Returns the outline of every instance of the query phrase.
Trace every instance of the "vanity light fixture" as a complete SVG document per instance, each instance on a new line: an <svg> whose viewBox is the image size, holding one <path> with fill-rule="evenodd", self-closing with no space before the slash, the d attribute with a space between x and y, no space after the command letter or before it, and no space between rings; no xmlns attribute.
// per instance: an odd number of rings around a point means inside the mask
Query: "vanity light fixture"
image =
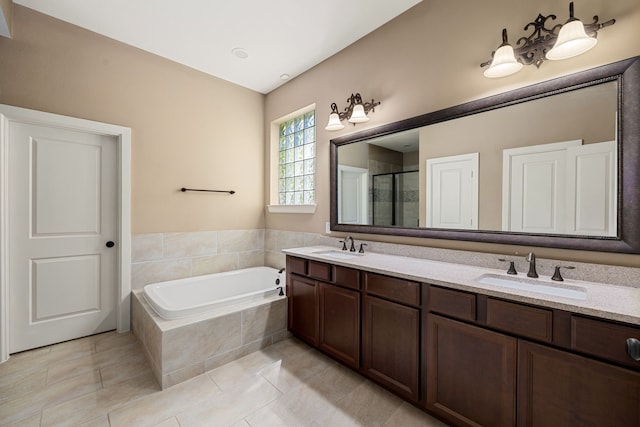
<svg viewBox="0 0 640 427"><path fill-rule="evenodd" d="M537 69L546 60L557 60L570 58L586 52L597 44L597 33L600 29L615 24L615 18L599 24L599 17L595 15L591 24L584 25L581 21L574 16L574 4L569 2L569 18L564 25L558 24L549 29L545 27L547 19L555 20L556 16L552 14L547 16L540 14L535 20L524 27L525 32L532 28L532 33L527 36L519 37L515 48L508 43L506 29L502 30L502 44L492 54L492 59L482 63L481 67L489 66L484 72L485 77L493 78L506 76L516 73L525 65L536 65Z"/></svg>
<svg viewBox="0 0 640 427"><path fill-rule="evenodd" d="M344 110L343 112L339 112L336 102L331 104L331 112L329 116L329 120L325 130L330 131L342 130L344 126L341 121L345 119L353 124L366 122L370 119L366 115L371 111L375 111L375 106L380 105L380 102L375 102L372 98L371 102L363 102L360 93L352 94L347 100L349 104Z"/></svg>

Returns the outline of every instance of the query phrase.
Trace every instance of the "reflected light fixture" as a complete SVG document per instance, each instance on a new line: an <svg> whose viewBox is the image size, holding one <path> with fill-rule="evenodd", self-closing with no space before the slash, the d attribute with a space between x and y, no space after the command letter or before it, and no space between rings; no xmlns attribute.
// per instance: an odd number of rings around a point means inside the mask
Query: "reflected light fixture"
<svg viewBox="0 0 640 427"><path fill-rule="evenodd" d="M579 19L575 18L573 2L569 2L569 18L564 25L558 24L549 29L546 25L547 20L555 20L556 16L552 14L547 16L540 14L534 21L529 23L524 27L524 31L531 31L530 35L519 38L514 49L508 42L506 29L502 30L502 44L492 54L492 59L480 64L482 68L489 66L484 72L485 77L493 78L506 76L516 73L525 65L534 65L538 68L546 59L553 60L567 59L582 54L594 47L597 42L597 33L600 29L615 24L615 18L599 24L599 17L595 15L591 24L584 25Z"/></svg>
<svg viewBox="0 0 640 427"><path fill-rule="evenodd" d="M375 102L372 98L371 102L363 102L360 93L352 94L347 100L348 105L343 112L339 112L336 103L332 103L328 123L324 130L331 131L340 130L344 128L342 121L346 119L351 123L355 124L360 123L367 122L369 119L367 115L370 111L375 111L375 106L380 105L380 102Z"/></svg>

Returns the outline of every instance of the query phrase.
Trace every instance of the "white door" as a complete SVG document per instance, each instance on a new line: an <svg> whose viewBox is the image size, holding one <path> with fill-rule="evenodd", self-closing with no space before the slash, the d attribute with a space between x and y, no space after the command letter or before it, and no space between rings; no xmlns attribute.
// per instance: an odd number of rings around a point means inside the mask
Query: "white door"
<svg viewBox="0 0 640 427"><path fill-rule="evenodd" d="M617 202L616 188L617 166L616 145L615 141L583 145L567 149L567 233L579 235L604 236L617 236L616 206Z"/></svg>
<svg viewBox="0 0 640 427"><path fill-rule="evenodd" d="M339 224L368 224L368 212L367 208L368 204L368 170L366 169L340 165L339 170L338 201L339 199L338 220Z"/></svg>
<svg viewBox="0 0 640 427"><path fill-rule="evenodd" d="M115 137L16 122L11 122L9 129L9 218L9 298L10 304L9 349L11 353L105 331L116 329L116 310L118 245L108 248L107 241L115 241L118 234L117 214L117 141Z"/></svg>
<svg viewBox="0 0 640 427"><path fill-rule="evenodd" d="M427 161L427 227L458 229L478 229L478 184L479 152L461 155L429 159Z"/></svg>
<svg viewBox="0 0 640 427"><path fill-rule="evenodd" d="M547 233L552 234L565 232L566 151L569 147L581 145L581 140L563 142L503 150L503 208L502 227L503 231L509 231L535 233Z"/></svg>

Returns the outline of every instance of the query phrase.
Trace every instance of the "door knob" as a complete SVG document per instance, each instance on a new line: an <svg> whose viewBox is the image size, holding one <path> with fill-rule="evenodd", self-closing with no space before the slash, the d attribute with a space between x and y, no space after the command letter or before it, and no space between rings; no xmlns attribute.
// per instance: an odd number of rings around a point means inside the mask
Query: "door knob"
<svg viewBox="0 0 640 427"><path fill-rule="evenodd" d="M106 247L110 248L114 246L116 244L112 241L108 241L106 244Z"/></svg>

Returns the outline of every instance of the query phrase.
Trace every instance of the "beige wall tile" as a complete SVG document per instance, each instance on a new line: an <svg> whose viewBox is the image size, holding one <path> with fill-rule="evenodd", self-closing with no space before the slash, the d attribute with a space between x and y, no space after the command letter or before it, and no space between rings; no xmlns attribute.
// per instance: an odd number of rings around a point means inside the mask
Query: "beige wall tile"
<svg viewBox="0 0 640 427"><path fill-rule="evenodd" d="M265 258L265 254L264 250L259 250L255 251L240 252L238 255L238 265L239 269L254 267L264 266Z"/></svg>
<svg viewBox="0 0 640 427"><path fill-rule="evenodd" d="M260 250L264 250L264 230L259 229L257 230L241 230L219 231L218 233L219 253L240 252Z"/></svg>
<svg viewBox="0 0 640 427"><path fill-rule="evenodd" d="M144 261L157 260L163 258L163 235L160 233L151 233L147 234L134 234L132 237L132 262L140 262Z"/></svg>
<svg viewBox="0 0 640 427"><path fill-rule="evenodd" d="M225 254L221 254L209 256L198 257L192 258L192 276L196 276L219 273L238 269L239 264L238 255L237 253L229 253Z"/></svg>
<svg viewBox="0 0 640 427"><path fill-rule="evenodd" d="M188 259L178 259L176 260L167 260L136 263L132 264L132 289L142 289L147 284L183 278L191 277L191 261Z"/></svg>
<svg viewBox="0 0 640 427"><path fill-rule="evenodd" d="M164 258L174 258L191 257L217 254L218 234L216 231L200 232L176 233L166 233L163 235L164 241Z"/></svg>

